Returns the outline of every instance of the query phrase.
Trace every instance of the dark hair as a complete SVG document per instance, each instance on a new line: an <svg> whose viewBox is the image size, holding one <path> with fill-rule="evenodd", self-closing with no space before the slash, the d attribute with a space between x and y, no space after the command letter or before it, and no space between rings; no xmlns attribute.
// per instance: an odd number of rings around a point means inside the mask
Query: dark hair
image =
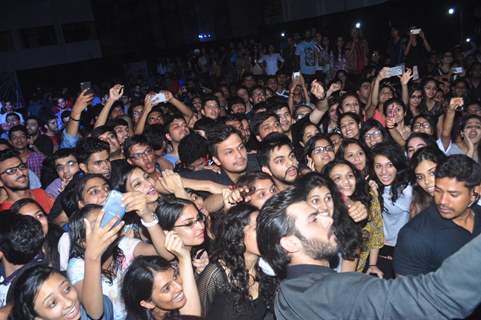
<svg viewBox="0 0 481 320"><path fill-rule="evenodd" d="M344 259L353 260L359 256L359 250L362 246L361 226L355 223L349 215L346 207L341 200L341 197L335 185L331 180L326 178L318 173L314 172L310 172L296 181L296 186L302 193L307 201L308 195L314 188L324 186L330 191L333 201L334 212L333 213L333 221L334 233L337 239L340 251Z"/></svg>
<svg viewBox="0 0 481 320"><path fill-rule="evenodd" d="M28 136L28 132L24 125L16 125L11 128L8 133L9 139L13 138L12 137L13 132L21 131L26 135L24 136Z"/></svg>
<svg viewBox="0 0 481 320"><path fill-rule="evenodd" d="M97 138L106 133L109 132L115 135L115 131L114 131L113 127L106 125L95 127L91 133L91 136Z"/></svg>
<svg viewBox="0 0 481 320"><path fill-rule="evenodd" d="M406 140L405 147L406 155L408 151L408 145L411 140L415 138L417 138L422 139L425 143L426 141L427 146L435 148L437 148L437 145L433 137L434 136L429 135L425 133L418 132L414 132L410 134L410 135Z"/></svg>
<svg viewBox="0 0 481 320"><path fill-rule="evenodd" d="M40 251L42 247L44 239L40 223L34 218L30 216L14 214L13 212L8 212L0 214L0 250L3 254L5 259L9 262L15 265L23 265L33 260Z"/></svg>
<svg viewBox="0 0 481 320"><path fill-rule="evenodd" d="M115 127L120 126L124 126L129 127L129 126L128 122L124 119L119 117L120 118L116 118L109 121L108 124L112 129L115 129Z"/></svg>
<svg viewBox="0 0 481 320"><path fill-rule="evenodd" d="M386 118L388 116L387 112L389 111L387 110L389 105L394 103L402 107L404 112L406 113L407 112L407 108L403 101L397 98L391 98L384 102L383 107L383 113Z"/></svg>
<svg viewBox="0 0 481 320"><path fill-rule="evenodd" d="M364 152L366 156L366 164L365 168L361 173L365 178L368 177L372 177L372 166L373 158L371 149L370 149L364 144L360 141L355 139L348 138L344 138L346 139L343 139L339 147L335 158L339 160L345 160L345 155L347 147L352 144L358 145ZM386 141L382 143L390 143Z"/></svg>
<svg viewBox="0 0 481 320"><path fill-rule="evenodd" d="M240 307L242 304L252 302L253 298L249 293L249 274L244 259L244 254L246 250L244 242L245 236L244 229L249 224L251 215L259 209L245 203L241 203L231 208L216 222L216 236L212 259L214 261L222 261L225 266L230 272L227 272L228 284L228 290L232 293L234 302L234 309L241 312ZM257 275L259 278L260 293L266 298L265 301L270 303L274 294L274 290L270 290L270 294L266 295L266 289L275 287L273 278L265 276L258 265L256 265Z"/></svg>
<svg viewBox="0 0 481 320"><path fill-rule="evenodd" d="M274 117L278 122L279 120L278 116L275 113L267 111L265 112L261 112L255 113L250 123L250 127L253 135L257 136L258 134L259 136L259 130L262 123L269 119L269 118Z"/></svg>
<svg viewBox="0 0 481 320"><path fill-rule="evenodd" d="M271 180L272 182L272 177L269 175L263 172L257 171L258 172L254 172L244 175L242 175L239 179L236 184L236 187L246 187L248 188L250 192L255 192L255 190L254 185L257 180Z"/></svg>
<svg viewBox="0 0 481 320"><path fill-rule="evenodd" d="M228 108L229 112L232 112L232 106L236 104L241 104L245 106L245 102L239 97L233 97L228 100Z"/></svg>
<svg viewBox="0 0 481 320"><path fill-rule="evenodd" d="M23 162L18 152L12 149L8 149L0 152L0 163L12 158L16 158Z"/></svg>
<svg viewBox="0 0 481 320"><path fill-rule="evenodd" d="M196 130L201 130L207 132L212 128L214 128L217 124L218 126L218 122L210 118L202 118L195 122L193 129Z"/></svg>
<svg viewBox="0 0 481 320"><path fill-rule="evenodd" d="M257 218L257 242L261 255L268 262L280 279L286 278L286 269L291 259L283 248L280 243L281 238L292 235L296 232L295 221L295 217L287 215L287 208L291 205L305 200L305 194L297 188L291 187L274 195L266 201Z"/></svg>
<svg viewBox="0 0 481 320"><path fill-rule="evenodd" d="M70 240L70 258L79 258L84 259L86 234L85 219L93 210L101 210L102 206L94 204L87 204L87 205L75 212L70 218L69 224L70 228L69 234ZM109 270L102 269L101 274L107 278L110 284L117 275L117 271L123 261L124 255L122 250L117 246L120 240L119 236L109 247L103 254L101 260L101 265L111 256L113 256L113 267Z"/></svg>
<svg viewBox="0 0 481 320"><path fill-rule="evenodd" d="M110 186L109 182L103 175L99 174L86 174L82 176L75 180L75 183L73 187L74 195L74 200L77 205L77 209L78 207L78 202L84 200L82 196L82 194L88 181L95 178L99 178L105 181Z"/></svg>
<svg viewBox="0 0 481 320"><path fill-rule="evenodd" d="M135 135L126 139L123 145L123 152L126 159L130 158L131 154L131 148L135 145L140 144L138 145L143 145L150 146L150 144L145 135Z"/></svg>
<svg viewBox="0 0 481 320"><path fill-rule="evenodd" d="M202 97L202 107L200 108L204 109L205 108L205 104L209 101L216 101L219 106L219 103L218 98L214 95L206 95Z"/></svg>
<svg viewBox="0 0 481 320"><path fill-rule="evenodd" d="M50 277L55 274L65 277L62 273L55 269L44 265L35 265L22 271L14 281L11 290L13 305L11 313L12 319L18 319L33 320L38 317L34 307L35 303L34 302L43 283Z"/></svg>
<svg viewBox="0 0 481 320"><path fill-rule="evenodd" d="M191 132L183 138L181 140L178 147L179 158L182 164L186 167L190 165L195 161L202 158L207 158L209 155L208 145L207 140L195 132Z"/></svg>
<svg viewBox="0 0 481 320"><path fill-rule="evenodd" d="M338 127L341 128L341 120L346 117L349 117L355 121L358 125L362 123L362 119L361 118L358 114L351 112L346 112L339 115L338 120Z"/></svg>
<svg viewBox="0 0 481 320"><path fill-rule="evenodd" d="M22 120L21 119L19 115L17 113L13 112L10 112L6 114L5 119L5 120L9 117L13 116L17 118L18 121Z"/></svg>
<svg viewBox="0 0 481 320"><path fill-rule="evenodd" d="M172 269L176 272L172 264L160 256L140 256L135 258L127 270L124 276L122 285L121 294L125 304L128 314L132 319L147 320L151 319L149 310L142 307L139 303L143 300L149 301L151 299L153 290L155 273L162 272Z"/></svg>
<svg viewBox="0 0 481 320"><path fill-rule="evenodd" d="M159 150L166 147L167 143L165 137L165 132L163 126L160 124L156 124L152 125L147 125L143 133L147 141L147 144L151 146L154 150Z"/></svg>
<svg viewBox="0 0 481 320"><path fill-rule="evenodd" d="M381 155L389 159L397 170L396 176L391 186L391 200L393 204L397 201L399 195L409 183L409 174L407 164L407 160L401 148L394 144L384 143L385 142L375 145L372 151L373 157L373 161L377 155ZM375 173L375 179L378 184L380 188L380 194L382 194L385 187L380 181Z"/></svg>
<svg viewBox="0 0 481 320"><path fill-rule="evenodd" d="M426 114L420 114L412 118L411 125L411 129L413 132L414 126L414 124L417 120L422 118L423 119L427 120L427 121L430 125L433 133L432 134L433 137L437 137L437 128L435 120L430 115Z"/></svg>
<svg viewBox="0 0 481 320"><path fill-rule="evenodd" d="M372 118L368 118L362 125L360 131L360 136L359 140L364 144L367 145L365 139L365 135L370 129L374 128L378 129L381 133L383 137L383 142L392 142L392 139L390 135L384 126L378 121Z"/></svg>
<svg viewBox="0 0 481 320"><path fill-rule="evenodd" d="M308 140L304 148L303 153L303 158L305 165L307 162L307 157L311 155L316 146L315 146L318 141L323 140L328 141L329 145L333 147L333 145L331 141L327 136L328 135L320 134L316 134Z"/></svg>
<svg viewBox="0 0 481 320"><path fill-rule="evenodd" d="M57 160L71 156L74 156L76 160L77 159L75 151L73 148L61 148L63 149L59 149L52 155L51 159L53 164Z"/></svg>
<svg viewBox="0 0 481 320"><path fill-rule="evenodd" d="M338 116L341 115L341 111L343 108L343 104L344 100L348 98L348 97L352 97L356 98L359 104L360 113L361 111L362 113L361 106L361 105L359 97L355 92L348 92L344 94L339 98L339 106L337 110L338 114Z"/></svg>
<svg viewBox="0 0 481 320"><path fill-rule="evenodd" d="M231 135L236 134L240 139L242 135L234 128L230 126L227 126L223 124L220 124L213 128L207 132L207 139L209 143L209 151L212 156L217 156L217 145L228 139Z"/></svg>
<svg viewBox="0 0 481 320"><path fill-rule="evenodd" d="M108 154L110 154L110 147L108 143L101 140L97 138L91 137L86 138L82 139L78 142L76 149L76 156L79 163L87 164L88 161L91 155L98 152L107 151Z"/></svg>
<svg viewBox="0 0 481 320"><path fill-rule="evenodd" d="M293 150L294 149L290 140L286 135L274 132L264 138L260 145L257 155L257 159L260 167L267 166L269 162L271 153L274 150L287 145Z"/></svg>
<svg viewBox="0 0 481 320"><path fill-rule="evenodd" d="M177 112L175 113L170 115L165 118L164 127L165 132L168 133L169 133L171 124L176 120L180 119L185 122L185 118L180 114ZM160 110L159 111L160 113Z"/></svg>
<svg viewBox="0 0 481 320"><path fill-rule="evenodd" d="M448 156L446 160L439 165L438 166L436 172L436 178L446 178L444 177L454 178L460 182L464 182L465 186L469 189L471 189L477 186L481 183L481 166L468 156L464 155L457 155Z"/></svg>
<svg viewBox="0 0 481 320"><path fill-rule="evenodd" d="M446 158L445 154L437 148L429 147L425 147L416 151L410 159L411 183L413 187L413 195L411 203L411 207L415 207L418 212L430 206L433 202L433 197L425 191L417 184L417 180L415 170L420 163L424 161L432 161L438 165L443 162Z"/></svg>
<svg viewBox="0 0 481 320"><path fill-rule="evenodd" d="M173 229L176 221L181 215L184 208L189 205L194 206L192 207L197 208L192 201L178 198L167 198L162 200L156 210L156 214L159 220L159 224L164 231L169 231Z"/></svg>

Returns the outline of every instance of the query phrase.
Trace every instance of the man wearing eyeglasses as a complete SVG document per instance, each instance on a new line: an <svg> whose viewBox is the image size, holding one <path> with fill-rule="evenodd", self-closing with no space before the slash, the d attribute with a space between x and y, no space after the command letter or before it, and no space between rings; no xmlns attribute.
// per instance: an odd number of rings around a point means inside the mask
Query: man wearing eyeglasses
<svg viewBox="0 0 481 320"><path fill-rule="evenodd" d="M31 198L37 201L47 213L52 209L53 201L43 189L39 188L30 190L28 172L28 167L22 160L19 154L13 150L6 150L0 153L0 187L3 187L7 194L7 199L0 204L0 210L8 210L16 200L27 198Z"/></svg>
<svg viewBox="0 0 481 320"><path fill-rule="evenodd" d="M129 164L141 168L145 172L151 175L156 172L156 171L160 173L160 170L157 170L156 163L155 155L153 149L144 135L136 135L124 141L124 154Z"/></svg>

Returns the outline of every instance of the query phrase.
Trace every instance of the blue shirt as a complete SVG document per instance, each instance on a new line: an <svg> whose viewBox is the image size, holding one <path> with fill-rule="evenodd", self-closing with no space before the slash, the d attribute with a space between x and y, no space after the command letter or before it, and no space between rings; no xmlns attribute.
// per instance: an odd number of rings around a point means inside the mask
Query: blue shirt
<svg viewBox="0 0 481 320"><path fill-rule="evenodd" d="M303 41L296 46L296 50L295 54L300 57L300 70L302 74L308 75L312 75L316 72L318 67L317 60L317 49L313 41L309 42Z"/></svg>
<svg viewBox="0 0 481 320"><path fill-rule="evenodd" d="M397 238L399 231L409 220L409 212L412 196L412 188L409 184L398 196L397 200L393 203L391 199L392 197L390 185L385 187L382 195L383 199L383 213L382 211L385 244L391 246L395 246L397 242Z"/></svg>

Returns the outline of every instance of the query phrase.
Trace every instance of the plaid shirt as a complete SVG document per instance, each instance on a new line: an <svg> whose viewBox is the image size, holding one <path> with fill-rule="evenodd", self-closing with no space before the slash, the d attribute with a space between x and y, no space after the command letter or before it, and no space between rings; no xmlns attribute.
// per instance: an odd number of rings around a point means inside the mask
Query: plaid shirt
<svg viewBox="0 0 481 320"><path fill-rule="evenodd" d="M36 177L40 177L41 175L42 164L45 158L43 154L35 152L30 152L27 161L28 168L32 171L38 176Z"/></svg>

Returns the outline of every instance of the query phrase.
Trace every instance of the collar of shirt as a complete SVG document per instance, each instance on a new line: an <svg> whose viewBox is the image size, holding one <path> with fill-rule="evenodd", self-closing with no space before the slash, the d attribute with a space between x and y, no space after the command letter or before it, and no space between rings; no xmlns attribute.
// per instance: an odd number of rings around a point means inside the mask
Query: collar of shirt
<svg viewBox="0 0 481 320"><path fill-rule="evenodd" d="M298 278L298 277L311 273L335 273L335 271L328 267L324 266L306 264L302 264L300 265L292 265L287 267L287 274L286 279Z"/></svg>

